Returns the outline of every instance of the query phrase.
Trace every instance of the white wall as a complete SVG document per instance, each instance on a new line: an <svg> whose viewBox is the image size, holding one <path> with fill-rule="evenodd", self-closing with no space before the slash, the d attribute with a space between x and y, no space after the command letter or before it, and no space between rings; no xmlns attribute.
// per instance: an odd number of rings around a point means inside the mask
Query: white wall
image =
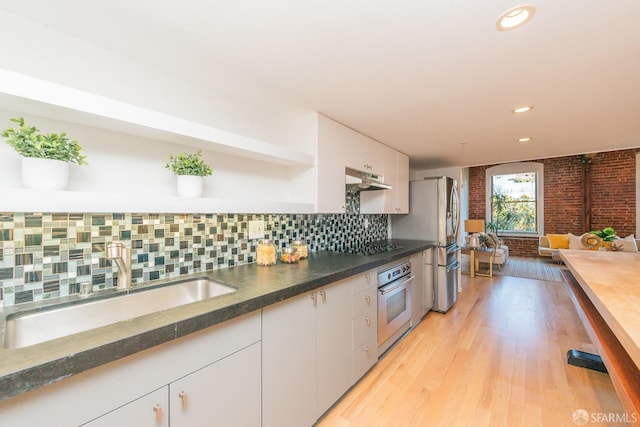
<svg viewBox="0 0 640 427"><path fill-rule="evenodd" d="M285 147L292 146L296 149L315 156L316 145L290 137L290 124L297 118L311 112L294 111L277 104L265 104L264 98L257 94L254 99L241 99L223 91L213 91L216 81L209 87L198 86L162 72L133 58L126 57L0 9L0 48L0 68L5 69L185 119ZM168 155L185 151L194 152L192 148L62 121L51 120L45 112L31 111L11 97L8 101L0 96L0 131L12 125L8 118L21 116L45 133L65 131L71 139L77 139L88 157L89 167L71 166L70 190L140 194L175 195L175 177L163 167ZM274 200L312 203L315 199L315 182L309 167L286 167L205 150L202 155L214 168L213 176L205 178L205 197L253 200ZM20 157L6 144L0 142L0 187L20 187Z"/></svg>
<svg viewBox="0 0 640 427"><path fill-rule="evenodd" d="M0 9L0 51L0 68L2 68L155 110L275 144L287 145L287 124L295 115L292 110L286 108L282 105L259 103L258 93L253 99L239 99L221 89L217 92L210 88L216 86L216 76L212 74L212 87L196 86L189 82L161 72L140 62L137 58L124 57L105 49ZM224 82L219 82L217 86L222 87Z"/></svg>

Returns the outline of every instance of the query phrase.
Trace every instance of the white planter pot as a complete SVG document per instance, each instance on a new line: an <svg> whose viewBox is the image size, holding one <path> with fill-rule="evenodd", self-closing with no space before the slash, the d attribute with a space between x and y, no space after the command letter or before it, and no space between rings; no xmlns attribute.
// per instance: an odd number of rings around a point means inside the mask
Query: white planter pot
<svg viewBox="0 0 640 427"><path fill-rule="evenodd" d="M23 184L26 188L44 190L63 190L67 188L69 177L69 164L63 161L57 160L38 158L33 158L23 157L21 168Z"/></svg>
<svg viewBox="0 0 640 427"><path fill-rule="evenodd" d="M195 198L201 197L203 190L203 177L199 176L183 175L177 175L177 191L178 195L182 197Z"/></svg>

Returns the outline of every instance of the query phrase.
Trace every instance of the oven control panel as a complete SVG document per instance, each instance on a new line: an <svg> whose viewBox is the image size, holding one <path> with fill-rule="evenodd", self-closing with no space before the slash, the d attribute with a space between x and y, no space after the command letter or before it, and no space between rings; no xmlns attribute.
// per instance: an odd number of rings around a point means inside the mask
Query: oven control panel
<svg viewBox="0 0 640 427"><path fill-rule="evenodd" d="M411 274L411 265L409 261L407 261L378 273L378 287L383 286L398 279Z"/></svg>

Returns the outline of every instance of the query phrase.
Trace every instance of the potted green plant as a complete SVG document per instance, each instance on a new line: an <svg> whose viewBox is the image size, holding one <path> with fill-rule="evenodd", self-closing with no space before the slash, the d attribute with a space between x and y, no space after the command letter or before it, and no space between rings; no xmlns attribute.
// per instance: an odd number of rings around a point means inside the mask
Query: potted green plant
<svg viewBox="0 0 640 427"><path fill-rule="evenodd" d="M614 243L617 238L616 231L611 227L606 227L601 230L595 230L588 232L600 238L602 242L601 245L607 249L611 249L614 245Z"/></svg>
<svg viewBox="0 0 640 427"><path fill-rule="evenodd" d="M77 141L72 141L67 138L66 133L57 134L53 133L43 135L37 128L26 125L22 117L9 119L18 125L17 129L8 128L1 132L8 145L15 149L17 153L23 156L21 168L23 185L28 188L51 190L62 190L67 187L69 175L69 162L81 165L87 164L86 157L81 154L81 148Z"/></svg>
<svg viewBox="0 0 640 427"><path fill-rule="evenodd" d="M617 237L616 235L616 231L611 227L607 227L600 230L598 230L590 231L590 233L595 235L599 237L604 242L611 242L615 241Z"/></svg>
<svg viewBox="0 0 640 427"><path fill-rule="evenodd" d="M211 175L213 171L211 167L203 161L201 151L193 154L185 153L181 153L176 156L170 155L165 168L173 172L177 177L177 191L179 196L186 197L201 197L203 189L203 177Z"/></svg>

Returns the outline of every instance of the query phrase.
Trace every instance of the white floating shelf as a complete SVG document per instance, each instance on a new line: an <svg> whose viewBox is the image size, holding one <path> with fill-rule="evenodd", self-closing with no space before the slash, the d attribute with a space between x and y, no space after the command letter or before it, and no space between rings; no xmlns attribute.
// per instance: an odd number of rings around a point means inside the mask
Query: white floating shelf
<svg viewBox="0 0 640 427"><path fill-rule="evenodd" d="M105 129L205 150L227 153L241 157L290 166L315 166L315 156L284 147L208 126L72 88L6 70L0 69L0 108L32 114L54 119Z"/></svg>
<svg viewBox="0 0 640 427"><path fill-rule="evenodd" d="M45 191L6 187L0 189L0 212L81 212L102 213L125 212L165 213L314 213L314 205L310 203L282 202L277 201L249 199L189 198L132 194L120 194L97 192L59 191Z"/></svg>

